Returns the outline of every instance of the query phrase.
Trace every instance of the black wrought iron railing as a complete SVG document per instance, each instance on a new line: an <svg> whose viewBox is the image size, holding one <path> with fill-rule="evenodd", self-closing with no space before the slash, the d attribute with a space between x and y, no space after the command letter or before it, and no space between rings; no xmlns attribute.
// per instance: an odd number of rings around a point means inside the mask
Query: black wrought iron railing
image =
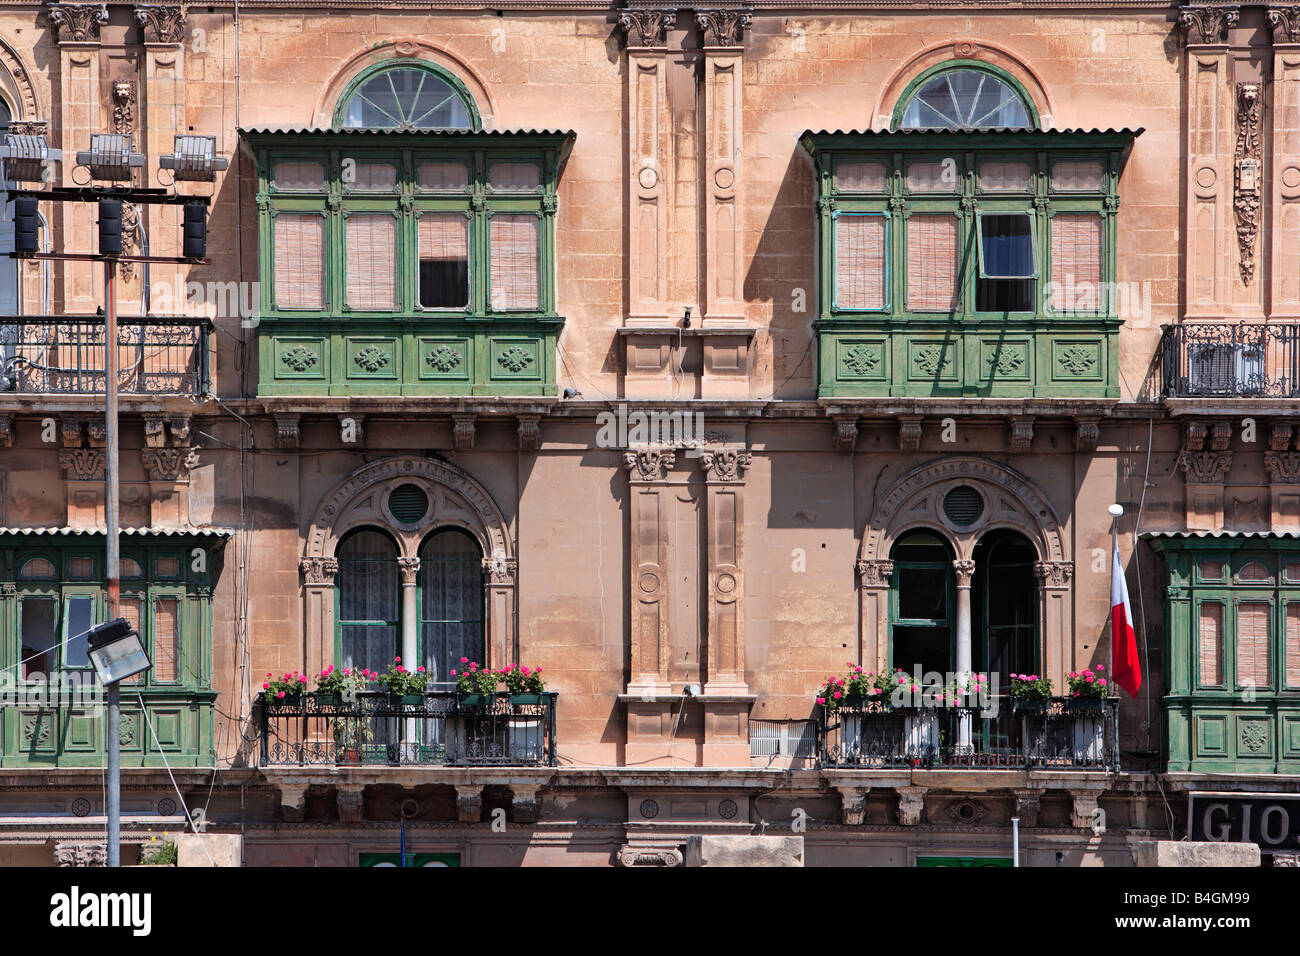
<svg viewBox="0 0 1300 956"><path fill-rule="evenodd" d="M1031 707L1016 707L1003 697L984 710L973 707L918 707L896 708L872 701L831 710L822 707L819 755L823 767L875 769L930 768L953 769L1118 769L1117 699L1082 701L1060 697Z"/></svg>
<svg viewBox="0 0 1300 956"><path fill-rule="evenodd" d="M353 700L309 694L297 698L259 702L260 753L262 766L380 766L409 765L482 766L555 766L557 762L555 726L557 693L516 696L504 693L463 699L453 692L431 692L400 698L381 693L359 693Z"/></svg>
<svg viewBox="0 0 1300 956"><path fill-rule="evenodd" d="M0 392L91 394L105 391L105 328L103 316L0 316ZM119 318L116 339L119 392L123 394L201 396L209 390L211 320L203 317L132 316Z"/></svg>
<svg viewBox="0 0 1300 956"><path fill-rule="evenodd" d="M1164 327L1159 353L1161 394L1167 397L1228 397L1289 398L1300 397L1300 325L1263 323L1217 324L1195 323Z"/></svg>

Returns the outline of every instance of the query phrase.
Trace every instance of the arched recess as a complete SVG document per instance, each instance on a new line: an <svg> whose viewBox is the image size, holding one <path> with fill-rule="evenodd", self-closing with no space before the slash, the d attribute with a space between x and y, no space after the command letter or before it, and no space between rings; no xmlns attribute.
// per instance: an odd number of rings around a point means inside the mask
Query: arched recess
<svg viewBox="0 0 1300 956"><path fill-rule="evenodd" d="M414 647L420 618L416 600L422 542L436 529L457 528L474 538L482 552L486 664L498 667L517 660L516 628L517 610L515 545L508 524L489 492L473 477L448 462L413 456L397 456L369 463L353 471L319 505L306 534L306 544L300 564L305 587L305 653L308 670L317 671L333 662L334 632L334 586L338 569L337 548L340 539L355 528L384 529L397 544L403 603L403 648Z"/></svg>
<svg viewBox="0 0 1300 956"><path fill-rule="evenodd" d="M1013 79L1031 99L1043 130L1055 127L1055 108L1047 89L1036 72L1027 63L1005 47L983 40L956 38L931 45L901 65L884 85L875 106L876 128L891 130L895 106L916 80L946 63L953 61L975 62L991 67Z"/></svg>
<svg viewBox="0 0 1300 956"><path fill-rule="evenodd" d="M964 456L937 460L919 466L904 474L878 501L863 533L857 564L860 600L859 659L884 669L888 663L889 597L894 568L890 555L895 541L907 532L925 528L937 534L952 546L957 587L969 587L975 569L974 550L981 538L995 529L1017 530L1034 545L1038 559L1034 569L1039 589L1039 634L1041 659L1059 689L1064 687L1064 675L1073 665L1072 563L1066 534L1054 509L1041 490L1028 478L1004 465L981 458ZM954 518L943 505L949 493L960 487L966 497L973 491L979 503Z"/></svg>
<svg viewBox="0 0 1300 956"><path fill-rule="evenodd" d="M31 121L39 119L43 116L35 87L31 83L29 70L16 49L4 38L0 36L0 81L5 99L9 101L14 120Z"/></svg>
<svg viewBox="0 0 1300 956"><path fill-rule="evenodd" d="M474 101L482 129L496 128L496 105L487 88L465 60L450 50L435 45L427 40L403 37L387 40L375 46L362 49L343 62L330 78L315 106L313 117L314 125L319 128L332 128L337 106L345 93L358 77L386 64L406 60L424 61L455 80Z"/></svg>

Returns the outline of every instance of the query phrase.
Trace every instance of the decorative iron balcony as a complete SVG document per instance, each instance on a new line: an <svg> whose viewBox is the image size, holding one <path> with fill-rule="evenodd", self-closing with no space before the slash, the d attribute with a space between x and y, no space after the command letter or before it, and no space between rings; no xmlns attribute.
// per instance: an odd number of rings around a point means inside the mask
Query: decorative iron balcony
<svg viewBox="0 0 1300 956"><path fill-rule="evenodd" d="M1300 398L1300 325L1242 324L1186 324L1164 327L1159 355L1161 394L1169 397Z"/></svg>
<svg viewBox="0 0 1300 956"><path fill-rule="evenodd" d="M878 701L864 701L832 711L821 707L820 762L823 767L873 769L1079 769L1118 770L1117 699L1083 701L1059 697L1027 707L1015 707L1005 698L998 698L996 711L967 707L916 707L892 708ZM964 728L971 743L962 745Z"/></svg>
<svg viewBox="0 0 1300 956"><path fill-rule="evenodd" d="M513 696L507 693L463 698L452 692L430 692L398 698L384 693L361 693L350 701L340 697L316 694L259 703L261 765L266 766L389 766L412 765L473 766L555 766L557 762L555 729L557 693Z"/></svg>
<svg viewBox="0 0 1300 956"><path fill-rule="evenodd" d="M103 316L0 316L0 392L87 394L105 392L105 329ZM117 332L118 391L125 395L203 395L209 390L209 335L213 324L206 317L120 316Z"/></svg>

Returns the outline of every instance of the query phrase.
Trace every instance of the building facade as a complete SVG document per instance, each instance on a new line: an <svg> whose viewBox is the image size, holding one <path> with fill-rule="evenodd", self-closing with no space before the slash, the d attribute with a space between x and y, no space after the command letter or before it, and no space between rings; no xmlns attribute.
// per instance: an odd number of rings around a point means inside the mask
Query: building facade
<svg viewBox="0 0 1300 956"><path fill-rule="evenodd" d="M821 2L689 7L546 0L474 5L250 0L236 7L0 1L0 94L12 136L43 137L63 161L9 176L12 189L88 183L74 156L97 133L129 133L143 160L133 184L210 197L206 261L143 264L130 256L181 257L179 206L128 206L125 259L115 267L121 427L122 614L142 631L155 666L123 693L124 841L184 827L186 807L213 833L240 833L246 865L391 864L399 842L429 865L677 865L692 834L800 834L808 865L1004 865L1015 819L1026 865L1130 865L1133 843L1184 834L1199 792L1300 794L1300 220L1300 8L1286 4ZM86 673L81 625L106 615L103 266L41 257L3 259L0 418L0 861L37 865L102 858L103 713L64 687ZM816 702L825 679L869 671L986 677L994 691L979 707L882 708L872 701ZM1140 692L1082 710L1065 691L1073 673L1110 673L1112 502L1145 675ZM388 668L397 657L426 669L426 694L265 695L272 677ZM94 207L42 200L39 248L53 254L97 251ZM212 135L228 166L209 183L175 182L160 160L187 133ZM541 668L545 693L456 692L467 664ZM1050 677L1055 701L1037 709L1012 707L1011 673ZM1300 853L1300 819L1254 837L1278 864Z"/></svg>

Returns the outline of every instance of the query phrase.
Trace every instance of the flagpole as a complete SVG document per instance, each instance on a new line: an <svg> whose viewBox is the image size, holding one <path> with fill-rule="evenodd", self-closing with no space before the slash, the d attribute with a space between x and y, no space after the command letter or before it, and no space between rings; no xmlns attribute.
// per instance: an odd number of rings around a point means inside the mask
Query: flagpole
<svg viewBox="0 0 1300 956"><path fill-rule="evenodd" d="M1110 564L1112 579L1115 572L1118 554L1118 520L1124 513L1123 506L1116 503L1108 507L1108 512L1111 516L1112 555ZM1107 682L1114 683L1114 647L1116 639L1113 610L1110 616L1110 634Z"/></svg>

